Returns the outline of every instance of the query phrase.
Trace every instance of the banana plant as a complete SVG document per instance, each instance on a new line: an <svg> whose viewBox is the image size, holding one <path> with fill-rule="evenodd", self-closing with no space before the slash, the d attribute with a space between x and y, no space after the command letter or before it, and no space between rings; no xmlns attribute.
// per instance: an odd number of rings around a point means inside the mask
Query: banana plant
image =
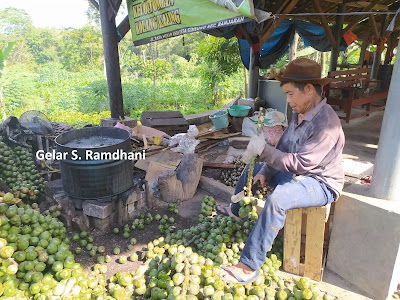
<svg viewBox="0 0 400 300"><path fill-rule="evenodd" d="M0 49L0 106L2 119L5 120L7 117L5 110L5 105L3 99L3 88L5 84L3 79L2 81L2 79L4 71L4 69L6 66L7 60L13 49L16 43L16 41L11 41L13 42L8 42L6 47L4 49Z"/></svg>

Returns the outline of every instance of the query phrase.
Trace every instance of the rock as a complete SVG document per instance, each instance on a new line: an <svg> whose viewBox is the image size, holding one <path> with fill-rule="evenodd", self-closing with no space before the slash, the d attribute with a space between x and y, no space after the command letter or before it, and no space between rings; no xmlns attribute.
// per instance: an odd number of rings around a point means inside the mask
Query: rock
<svg viewBox="0 0 400 300"><path fill-rule="evenodd" d="M227 199L230 201L232 195L234 195L235 188L226 185L214 179L203 176L201 176L199 185L200 189L201 189L214 196L217 196L223 199Z"/></svg>
<svg viewBox="0 0 400 300"><path fill-rule="evenodd" d="M73 217L72 222L72 227L76 230L85 231L89 231L89 218L82 212L77 212L75 217Z"/></svg>
<svg viewBox="0 0 400 300"><path fill-rule="evenodd" d="M117 218L117 212L113 212L112 214L107 217L103 219L101 219L94 217L89 217L91 225L96 229L102 231L106 230L112 226Z"/></svg>
<svg viewBox="0 0 400 300"><path fill-rule="evenodd" d="M83 204L84 200L76 198L71 198L73 202L76 209L82 210L83 208Z"/></svg>
<svg viewBox="0 0 400 300"><path fill-rule="evenodd" d="M73 200L63 192L54 195L53 198L57 203L59 205L62 207L62 213L63 213L72 217L75 216L75 206Z"/></svg>
<svg viewBox="0 0 400 300"><path fill-rule="evenodd" d="M54 198L54 195L64 193L64 192L61 179L56 179L58 180L49 181L45 183L44 188L44 193L51 198Z"/></svg>
<svg viewBox="0 0 400 300"><path fill-rule="evenodd" d="M61 222L62 221L63 222L65 227L70 228L72 224L72 216L64 213L62 213L59 218Z"/></svg>
<svg viewBox="0 0 400 300"><path fill-rule="evenodd" d="M88 216L95 217L101 219L103 219L111 215L113 208L113 206L111 202L102 202L94 200L87 200L83 202L82 206L84 214Z"/></svg>

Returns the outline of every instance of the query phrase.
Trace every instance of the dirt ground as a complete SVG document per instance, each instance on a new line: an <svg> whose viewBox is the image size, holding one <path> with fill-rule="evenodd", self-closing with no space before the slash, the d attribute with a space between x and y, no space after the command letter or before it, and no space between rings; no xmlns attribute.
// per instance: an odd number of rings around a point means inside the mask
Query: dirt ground
<svg viewBox="0 0 400 300"><path fill-rule="evenodd" d="M119 234L113 234L113 227L104 232L95 229L88 233L94 238L93 245L100 246L104 246L106 250L102 255L111 255L111 262L107 263L108 270L106 274L107 279L111 277L118 272L131 272L136 270L141 264L141 262L132 262L129 260L129 256L136 252L140 259L142 251L142 248L146 247L148 243L160 237L161 235L158 229L159 221L154 219L151 224L145 226L143 230L135 229L130 231L131 235L127 240L123 236L123 226L114 226L120 229ZM176 230L187 228L197 224L197 219L182 217L180 214L176 215L166 209L149 210L153 217L158 214L162 215L167 215L174 218ZM89 251L81 247L83 251L80 255L75 255L75 260L83 266L85 270L90 270L97 263L97 258L101 254L97 254L93 257L89 256ZM70 244L73 252L76 247L80 247L78 243L72 240L73 235L78 232L70 231L67 233L71 240ZM130 243L131 238L136 238L137 244L129 251L127 247ZM123 264L118 263L118 258L124 254L128 259L127 263ZM118 255L113 255L113 248L119 247L121 251ZM133 221L127 223L130 227ZM200 211L200 203L198 208Z"/></svg>

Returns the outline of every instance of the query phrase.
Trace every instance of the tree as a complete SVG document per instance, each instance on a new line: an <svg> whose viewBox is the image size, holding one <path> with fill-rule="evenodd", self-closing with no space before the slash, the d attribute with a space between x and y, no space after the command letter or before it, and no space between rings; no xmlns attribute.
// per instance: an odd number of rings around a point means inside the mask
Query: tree
<svg viewBox="0 0 400 300"><path fill-rule="evenodd" d="M14 35L17 37L25 36L25 33L29 31L33 28L32 22L30 16L23 9L19 9L10 7L0 12L0 32L7 35Z"/></svg>
<svg viewBox="0 0 400 300"><path fill-rule="evenodd" d="M101 29L100 14L99 10L94 6L90 0L88 0L88 8L86 11L86 15L90 24L98 29Z"/></svg>
<svg viewBox="0 0 400 300"><path fill-rule="evenodd" d="M236 73L242 64L238 47L237 39L233 38L229 40L212 36L208 36L199 43L199 54L205 63L201 70L201 74L204 81L207 82L212 89L214 94L214 104L217 104L219 93L219 91L223 88L218 84L223 81L225 77Z"/></svg>
<svg viewBox="0 0 400 300"><path fill-rule="evenodd" d="M7 63L7 59L12 51L13 47L14 47L16 43L15 41L13 42L9 42L5 48L4 49L0 49L0 102L1 114L4 121L7 117L5 110L5 107L3 99L3 88L5 84L5 82L3 78L4 73L4 69Z"/></svg>
<svg viewBox="0 0 400 300"><path fill-rule="evenodd" d="M36 63L30 48L25 39L21 37L17 38L15 47L13 49L8 58L8 65L10 66L18 64L23 64L25 67L25 69L32 70L36 69Z"/></svg>
<svg viewBox="0 0 400 300"><path fill-rule="evenodd" d="M52 28L53 29L43 28L36 28L28 33L26 37L26 42L29 46L32 54L37 64L43 64L51 62L58 62L59 60L58 53L60 52L61 44L60 46L59 30Z"/></svg>
<svg viewBox="0 0 400 300"><path fill-rule="evenodd" d="M168 59L172 53L179 56L185 58L188 62L192 57L193 55L197 55L197 51L199 44L207 35L202 32L193 32L195 33L188 34L159 41L159 57L161 58Z"/></svg>
<svg viewBox="0 0 400 300"><path fill-rule="evenodd" d="M90 25L86 25L79 29L70 29L62 32L62 46L59 54L62 58L62 63L65 68L70 71L78 71L89 67L91 69L101 69L103 64L102 60L103 48L101 33L98 29Z"/></svg>
<svg viewBox="0 0 400 300"><path fill-rule="evenodd" d="M157 42L152 42L154 43L151 43L149 48L151 57L151 62L146 61L145 64L145 69L146 77L151 77L153 82L153 109L157 109L156 98L156 82L158 78L165 76L168 72L170 70L171 66L167 61L160 59L156 56L158 56Z"/></svg>

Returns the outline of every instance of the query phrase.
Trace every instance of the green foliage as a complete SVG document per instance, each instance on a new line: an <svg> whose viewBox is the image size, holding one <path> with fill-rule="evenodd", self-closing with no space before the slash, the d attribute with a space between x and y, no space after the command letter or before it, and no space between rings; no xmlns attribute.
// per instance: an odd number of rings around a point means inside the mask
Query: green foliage
<svg viewBox="0 0 400 300"><path fill-rule="evenodd" d="M223 91L223 87L220 83L228 76L237 72L241 65L241 61L236 38L233 38L229 40L222 38L217 38L212 36L208 36L199 43L199 54L204 62L200 69L200 74L204 82L206 82L212 90L214 94L214 103L216 103L218 99L220 91Z"/></svg>
<svg viewBox="0 0 400 300"><path fill-rule="evenodd" d="M4 49L0 49L0 70L1 70L5 67L6 63L6 61L8 58L12 50L16 43L15 41L11 42L8 42L6 47Z"/></svg>
<svg viewBox="0 0 400 300"><path fill-rule="evenodd" d="M60 40L58 37L58 30L54 29L41 28L37 28L28 33L25 40L30 49L30 52L34 58L35 64L43 64L51 62L58 62L59 60L58 53L61 49Z"/></svg>
<svg viewBox="0 0 400 300"><path fill-rule="evenodd" d="M23 65L16 65L12 66L9 66L7 70L3 75L1 79L3 88L3 93L4 101L6 105L6 110L9 112L13 111L14 109L28 105L31 100L37 98L38 93L35 82L36 74L30 72L26 72Z"/></svg>
<svg viewBox="0 0 400 300"><path fill-rule="evenodd" d="M0 49L7 49L0 53L0 70L7 54L7 66L0 81L0 97L3 90L2 102L6 104L7 113L17 115L25 110L32 109L42 110L54 121L65 121L69 123L86 122L98 124L101 118L109 116L109 99L107 82L103 70L104 57L98 10L88 1L88 25L78 29L69 28L59 29L34 28L29 15L23 10L11 8L0 11ZM228 40L207 35L201 32L197 32L136 47L132 45L132 36L128 33L118 44L119 49L124 108L126 114L139 119L143 110L179 110L185 115L220 108L223 103L234 97L240 92L244 93L244 73L236 38ZM359 46L352 45L342 59L353 64L358 59ZM297 51L313 59L315 53L306 49L300 39ZM277 69L282 69L288 62L288 55L285 55L273 65ZM7 47L7 41L16 41L12 53Z"/></svg>
<svg viewBox="0 0 400 300"><path fill-rule="evenodd" d="M198 57L197 53L193 53L189 61L185 58L174 54L170 56L171 66L172 64L171 72L174 78L181 78L198 77L200 69L198 65Z"/></svg>
<svg viewBox="0 0 400 300"><path fill-rule="evenodd" d="M16 44L14 47L12 52L11 52L7 61L8 64L11 65L23 64L24 65L26 70L34 71L36 67L36 63L33 55L31 51L29 46L24 38L20 37L16 39Z"/></svg>
<svg viewBox="0 0 400 300"><path fill-rule="evenodd" d="M199 53L200 57L204 60L205 64L202 73L205 78L210 78L213 83L221 80L225 77L237 72L241 65L241 61L237 42L236 38L234 38L227 40L223 38L219 38L212 36L208 36L200 42L199 47Z"/></svg>
<svg viewBox="0 0 400 300"><path fill-rule="evenodd" d="M96 113L92 113L88 114L77 111L67 110L58 110L50 111L42 110L47 116L51 122L66 122L72 125L76 125L77 129L78 128L85 125L89 123L96 125L100 124L101 119L106 118L110 118L110 111L104 111L98 114ZM28 109L24 108L17 108L13 113L14 116L19 117Z"/></svg>
<svg viewBox="0 0 400 300"><path fill-rule="evenodd" d="M93 81L82 87L78 87L78 91L79 95L78 100L78 106L79 104L78 110L86 113L90 113L94 112L99 113L104 110L109 110L108 91L108 87L107 82L105 78Z"/></svg>
<svg viewBox="0 0 400 300"><path fill-rule="evenodd" d="M170 59L172 53L173 54L186 59L188 62L192 59L194 55L197 55L197 50L201 41L207 36L202 32L193 32L195 33L180 36L167 39L159 42L161 46L159 48L159 57L166 59Z"/></svg>
<svg viewBox="0 0 400 300"><path fill-rule="evenodd" d="M32 28L32 22L30 17L24 10L10 7L0 11L0 33L8 35L13 35L17 37L24 36L26 32L30 31Z"/></svg>
<svg viewBox="0 0 400 300"><path fill-rule="evenodd" d="M153 78L154 75L157 78L162 78L168 75L171 68L171 64L169 64L166 60L157 58L153 61L147 61L144 65L144 77L149 78Z"/></svg>
<svg viewBox="0 0 400 300"><path fill-rule="evenodd" d="M62 46L60 50L61 61L66 70L73 71L78 71L89 68L92 69L100 69L102 66L102 62L101 58L102 54L102 41L101 32L97 29L90 25L87 25L79 29L64 30L62 38Z"/></svg>

